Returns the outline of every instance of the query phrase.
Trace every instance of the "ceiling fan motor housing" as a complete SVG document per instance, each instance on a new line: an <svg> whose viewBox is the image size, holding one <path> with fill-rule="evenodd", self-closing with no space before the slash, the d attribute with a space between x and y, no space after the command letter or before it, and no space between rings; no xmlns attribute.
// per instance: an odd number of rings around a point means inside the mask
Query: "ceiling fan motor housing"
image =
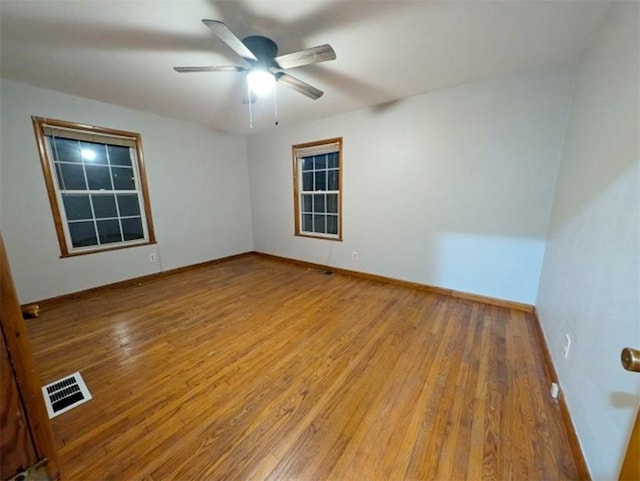
<svg viewBox="0 0 640 481"><path fill-rule="evenodd" d="M274 59L277 56L278 50L277 44L269 38L261 36L249 36L242 40L243 44L255 55L258 60L258 63L268 67L276 66Z"/></svg>

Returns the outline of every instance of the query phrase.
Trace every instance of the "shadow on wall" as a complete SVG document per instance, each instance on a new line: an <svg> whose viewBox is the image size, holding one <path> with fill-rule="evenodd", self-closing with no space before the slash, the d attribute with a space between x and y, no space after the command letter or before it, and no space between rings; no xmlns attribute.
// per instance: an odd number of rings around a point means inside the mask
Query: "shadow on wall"
<svg viewBox="0 0 640 481"><path fill-rule="evenodd" d="M535 302L546 239L540 238L506 237L461 233L442 233L437 236L436 244L431 252L430 274L433 278L436 285L451 287L462 291L493 297L497 291L503 298L531 304Z"/></svg>
<svg viewBox="0 0 640 481"><path fill-rule="evenodd" d="M627 442L626 430L632 425L640 398L636 374L624 371L619 360L619 350L629 343L634 348L639 339L640 301L640 237L639 196L640 163L636 161L626 169L619 171L617 177L609 176L599 186L588 185L588 195L574 196L575 201L562 211L563 217L555 223L548 241L537 306L575 426L594 478L607 478L615 476ZM566 359L562 353L562 340L566 332L572 335L570 356ZM569 181L567 188L577 189Z"/></svg>
<svg viewBox="0 0 640 481"><path fill-rule="evenodd" d="M558 179L550 234L554 234L583 212L611 185L626 175L629 169L640 161L640 115L637 108L640 103L640 30L638 26L639 4L629 3L629 8L635 6L635 15L630 15L626 19L611 18L612 28L603 31L602 35L622 35L626 37L616 42L634 46L635 52L624 52L625 57L621 60L614 55L601 55L605 60L587 58L591 55L597 58L599 51L586 51L587 60L581 65L580 76L588 78L588 82L578 82L574 99L590 99L573 105L571 112L571 120ZM640 183L640 174L635 182ZM621 25L623 21L628 25Z"/></svg>
<svg viewBox="0 0 640 481"><path fill-rule="evenodd" d="M415 247L405 247L398 250L394 232L386 232L383 236L373 235L365 252L359 252L359 258L353 259L351 249L343 249L332 241L310 240L318 245L312 261L323 265L340 267L433 286L529 304L535 304L542 259L544 254L545 240L541 238L521 238L459 233L436 233L414 236ZM305 259L305 251L299 251L293 257ZM352 250L358 252L357 246Z"/></svg>
<svg viewBox="0 0 640 481"><path fill-rule="evenodd" d="M608 139L635 138L635 145L628 146L628 153L622 157L611 156L601 152L596 159L589 155L570 153L564 155L575 155L583 164L569 167L565 166L566 158L561 165L554 202L554 211L551 222L549 233L550 237L568 227L571 222L585 214L591 206L597 204L600 197L605 196L609 188L622 180L629 175L635 177L635 183L640 185L640 175L633 170L640 158L637 132L640 131L640 123L636 122L635 125L623 125L616 127L618 134L611 134ZM628 129L637 133L624 135L619 135L620 129ZM602 144L598 146L592 145L595 151L603 149ZM580 187L571 189L566 187L575 185ZM616 151L621 146L616 146Z"/></svg>
<svg viewBox="0 0 640 481"><path fill-rule="evenodd" d="M638 406L639 399L639 395L635 393L623 392L610 392L610 403L613 407L617 408L626 409L631 409L635 410Z"/></svg>

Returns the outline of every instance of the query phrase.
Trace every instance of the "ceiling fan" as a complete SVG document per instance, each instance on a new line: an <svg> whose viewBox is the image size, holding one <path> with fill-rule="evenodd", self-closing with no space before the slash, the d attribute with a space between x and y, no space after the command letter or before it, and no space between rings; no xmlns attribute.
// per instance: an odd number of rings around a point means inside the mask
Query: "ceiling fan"
<svg viewBox="0 0 640 481"><path fill-rule="evenodd" d="M284 84L296 91L314 100L320 98L324 92L303 81L282 71L284 70L336 59L336 55L332 47L326 44L278 56L278 45L272 40L263 36L250 36L240 40L228 27L225 23L216 20L204 19L201 21L250 65L248 66L214 66L192 67L174 67L175 71L180 73L201 72L247 72L247 82L252 93L260 94L269 90L276 81ZM252 95L251 101L255 100Z"/></svg>

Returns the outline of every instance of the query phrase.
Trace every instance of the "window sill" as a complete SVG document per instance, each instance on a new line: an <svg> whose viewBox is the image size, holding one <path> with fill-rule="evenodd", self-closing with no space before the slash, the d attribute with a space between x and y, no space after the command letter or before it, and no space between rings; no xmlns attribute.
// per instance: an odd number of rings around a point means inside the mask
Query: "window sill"
<svg viewBox="0 0 640 481"><path fill-rule="evenodd" d="M140 243L125 245L121 245L107 248L87 250L86 251L74 252L62 254L58 257L63 258L76 257L85 255L102 253L103 252L110 252L112 251L126 249L158 244L156 241L148 241Z"/></svg>
<svg viewBox="0 0 640 481"><path fill-rule="evenodd" d="M324 236L320 235L316 235L305 233L297 233L293 234L298 237L302 237L316 239L332 241L337 241L341 242L343 241L342 236L334 237Z"/></svg>

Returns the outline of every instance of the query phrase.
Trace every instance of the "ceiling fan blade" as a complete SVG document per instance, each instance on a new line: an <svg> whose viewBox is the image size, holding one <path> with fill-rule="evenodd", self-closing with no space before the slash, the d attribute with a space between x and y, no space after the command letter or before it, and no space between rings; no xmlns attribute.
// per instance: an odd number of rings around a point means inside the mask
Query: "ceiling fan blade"
<svg viewBox="0 0 640 481"><path fill-rule="evenodd" d="M307 65L327 61L336 59L336 54L332 47L326 44L279 56L274 59L281 69L288 69Z"/></svg>
<svg viewBox="0 0 640 481"><path fill-rule="evenodd" d="M204 66L200 67L174 67L173 69L177 72L181 73L200 72L224 72L231 71L240 72L248 70L244 67L236 66Z"/></svg>
<svg viewBox="0 0 640 481"><path fill-rule="evenodd" d="M202 22L209 28L224 42L236 52L237 54L246 59L257 61L256 56L244 44L223 22L214 20L202 19Z"/></svg>
<svg viewBox="0 0 640 481"><path fill-rule="evenodd" d="M285 84L298 92L314 100L320 98L324 93L324 92L292 76L282 72L276 73L276 79L281 82Z"/></svg>

